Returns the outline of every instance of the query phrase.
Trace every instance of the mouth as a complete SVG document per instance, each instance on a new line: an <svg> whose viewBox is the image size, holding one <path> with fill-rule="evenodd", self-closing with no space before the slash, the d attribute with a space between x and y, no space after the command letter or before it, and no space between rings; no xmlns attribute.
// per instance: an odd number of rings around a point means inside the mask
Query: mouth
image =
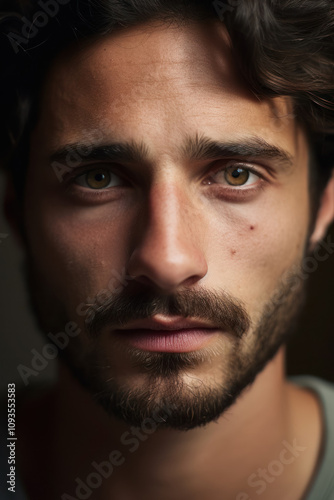
<svg viewBox="0 0 334 500"><path fill-rule="evenodd" d="M201 349L207 345L220 331L217 327L209 325L206 323L182 318L178 319L154 316L156 317L130 323L124 328L116 330L113 332L118 338L134 347L147 351L158 352L173 352L178 353L195 351Z"/></svg>

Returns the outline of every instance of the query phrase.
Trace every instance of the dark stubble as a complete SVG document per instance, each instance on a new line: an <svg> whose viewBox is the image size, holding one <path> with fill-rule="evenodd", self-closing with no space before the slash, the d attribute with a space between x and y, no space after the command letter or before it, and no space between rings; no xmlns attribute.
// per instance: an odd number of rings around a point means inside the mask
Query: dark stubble
<svg viewBox="0 0 334 500"><path fill-rule="evenodd" d="M71 339L68 347L59 353L62 359L69 367L73 375L91 394L95 401L102 405L109 415L119 418L129 424L139 426L148 418L155 418L160 408L168 409L168 418L162 417L160 426L183 430L189 430L216 420L233 404L245 388L249 386L291 335L305 300L305 282L299 278L301 266L297 265L281 280L273 294L264 306L261 315L254 324L242 303L223 290L186 289L169 296L162 296L145 287L132 293L130 288L123 288L118 294L114 294L85 321L85 330L78 337ZM121 327L129 321L149 317L158 313L195 318L209 321L228 334L229 338L222 338L208 347L195 352L183 353L149 352L125 346L112 338L112 330ZM26 269L32 307L40 327L45 332L62 330L67 322L76 318L69 318L64 305L50 295L50 288L35 267L33 260L29 258ZM118 357L126 360L127 365L144 377L145 382L137 386L121 381L116 369ZM210 378L197 376L195 371L214 364L220 368L214 382ZM192 375L192 384L184 378L185 372Z"/></svg>

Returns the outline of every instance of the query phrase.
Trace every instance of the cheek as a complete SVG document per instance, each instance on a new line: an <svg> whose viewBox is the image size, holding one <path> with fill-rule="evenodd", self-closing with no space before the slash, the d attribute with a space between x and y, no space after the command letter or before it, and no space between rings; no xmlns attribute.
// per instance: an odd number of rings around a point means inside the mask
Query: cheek
<svg viewBox="0 0 334 500"><path fill-rule="evenodd" d="M37 200L32 196L28 196L26 206L26 231L31 253L42 276L52 288L53 292L60 301L74 307L79 303L103 289L113 276L113 272L120 273L124 266L127 245L126 236L131 233L127 216L117 213L107 205L98 207L82 208L64 206L55 199L48 197L42 197Z"/></svg>
<svg viewBox="0 0 334 500"><path fill-rule="evenodd" d="M275 197L271 193L263 194L261 201L254 203L224 207L223 218L212 217L210 227L210 232L214 235L211 239L210 252L210 259L214 263L211 267L212 276L216 283L219 275L219 286L227 289L230 293L239 298L252 308L256 303L265 303L278 285L285 271L289 270L302 259L307 235L308 221L308 203L307 188L297 197L293 191Z"/></svg>

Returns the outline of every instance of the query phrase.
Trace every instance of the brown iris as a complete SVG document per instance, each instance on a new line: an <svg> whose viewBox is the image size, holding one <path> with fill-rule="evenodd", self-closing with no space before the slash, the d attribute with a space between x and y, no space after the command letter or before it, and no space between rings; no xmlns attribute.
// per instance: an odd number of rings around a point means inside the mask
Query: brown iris
<svg viewBox="0 0 334 500"><path fill-rule="evenodd" d="M245 184L249 178L249 171L244 169L244 168L239 167L231 166L225 170L225 178L229 185L237 186Z"/></svg>
<svg viewBox="0 0 334 500"><path fill-rule="evenodd" d="M110 182L111 178L110 173L108 170L104 169L100 168L102 169L96 169L91 171L86 174L86 181L90 188L97 189L105 188Z"/></svg>

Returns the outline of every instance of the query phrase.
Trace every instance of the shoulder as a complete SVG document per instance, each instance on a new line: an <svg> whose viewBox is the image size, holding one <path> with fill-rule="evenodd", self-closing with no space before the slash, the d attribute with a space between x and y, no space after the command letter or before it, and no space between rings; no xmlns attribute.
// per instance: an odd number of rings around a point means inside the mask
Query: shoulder
<svg viewBox="0 0 334 500"><path fill-rule="evenodd" d="M326 397L334 398L334 383L330 382L318 377L309 375L299 375L297 376L293 376L289 377L289 381L301 386L309 388L313 390L321 396L322 394Z"/></svg>
<svg viewBox="0 0 334 500"><path fill-rule="evenodd" d="M313 391L318 398L322 408L323 430L322 449L321 456L311 488L305 500L334 500L334 409L334 384L317 377L309 376L296 376L289 377L289 381L299 386Z"/></svg>

